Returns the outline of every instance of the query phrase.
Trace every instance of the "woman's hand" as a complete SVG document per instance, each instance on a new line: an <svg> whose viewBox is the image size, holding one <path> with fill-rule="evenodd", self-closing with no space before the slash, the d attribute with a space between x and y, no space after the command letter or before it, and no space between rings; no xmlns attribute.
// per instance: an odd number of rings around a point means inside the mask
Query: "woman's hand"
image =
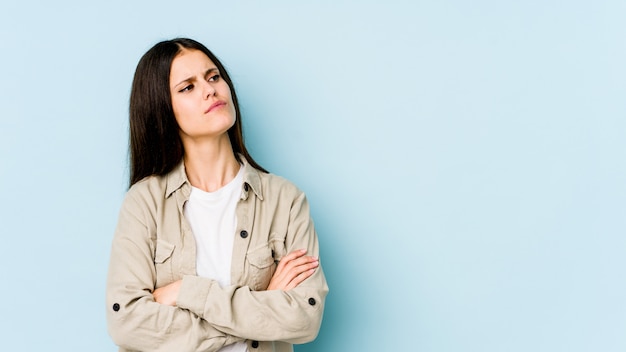
<svg viewBox="0 0 626 352"><path fill-rule="evenodd" d="M179 280L154 290L153 295L155 301L161 304L172 306L176 306L176 300L178 296L182 282L182 280Z"/></svg>
<svg viewBox="0 0 626 352"><path fill-rule="evenodd" d="M272 277L267 290L281 290L286 291L296 287L307 278L311 276L319 265L319 261L318 258L310 256L305 256L306 252L306 248L300 250L296 250L283 257L279 263L273 276Z"/></svg>

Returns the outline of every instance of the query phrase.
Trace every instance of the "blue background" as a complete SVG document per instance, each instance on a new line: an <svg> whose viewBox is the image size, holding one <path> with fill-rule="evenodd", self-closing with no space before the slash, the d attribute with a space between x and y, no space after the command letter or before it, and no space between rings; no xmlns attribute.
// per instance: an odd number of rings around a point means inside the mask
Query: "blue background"
<svg viewBox="0 0 626 352"><path fill-rule="evenodd" d="M271 171L289 178L308 194L322 247L322 259L331 289L320 335L314 343L296 347L298 351L626 351L626 164L626 1L397 1L239 2L190 1L183 3L156 1L3 1L0 11L0 89L1 279L0 349L16 351L115 351L105 325L104 288L111 239L127 181L127 107L132 74L141 55L156 42L178 36L194 37L216 52L232 74L241 101L248 145L258 161Z"/></svg>

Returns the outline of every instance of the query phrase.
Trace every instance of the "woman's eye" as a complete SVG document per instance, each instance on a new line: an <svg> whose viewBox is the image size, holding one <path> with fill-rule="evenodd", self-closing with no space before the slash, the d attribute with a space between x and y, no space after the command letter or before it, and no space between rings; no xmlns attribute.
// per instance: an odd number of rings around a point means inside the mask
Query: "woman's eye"
<svg viewBox="0 0 626 352"><path fill-rule="evenodd" d="M211 76L208 81L211 82L215 82L219 80L220 76L221 75L218 74Z"/></svg>
<svg viewBox="0 0 626 352"><path fill-rule="evenodd" d="M190 91L193 89L193 85L191 84L187 86L186 86L178 92L182 92L181 93L183 92Z"/></svg>

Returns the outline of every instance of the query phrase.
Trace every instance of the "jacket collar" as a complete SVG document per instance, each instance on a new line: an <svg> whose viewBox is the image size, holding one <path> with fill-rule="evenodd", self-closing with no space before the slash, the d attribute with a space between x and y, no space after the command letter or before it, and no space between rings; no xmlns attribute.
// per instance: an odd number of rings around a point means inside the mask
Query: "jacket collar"
<svg viewBox="0 0 626 352"><path fill-rule="evenodd" d="M243 165L243 183L242 187L243 189L242 198L247 200L249 189L251 189L260 200L263 200L263 196L261 182L260 171L251 166L242 154L238 154L239 160ZM184 162L182 161L171 171L166 176L166 192L165 197L168 198L176 191L180 189L184 186L187 187L192 187L187 177L185 170Z"/></svg>

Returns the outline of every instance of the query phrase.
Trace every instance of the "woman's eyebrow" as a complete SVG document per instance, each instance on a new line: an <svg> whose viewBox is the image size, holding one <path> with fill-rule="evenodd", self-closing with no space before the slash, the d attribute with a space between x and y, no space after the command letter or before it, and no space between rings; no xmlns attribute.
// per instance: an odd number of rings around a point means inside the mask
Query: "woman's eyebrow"
<svg viewBox="0 0 626 352"><path fill-rule="evenodd" d="M209 68L205 73L205 77L215 71L215 72L219 72L219 70L215 67L211 68Z"/></svg>
<svg viewBox="0 0 626 352"><path fill-rule="evenodd" d="M191 83L192 82L196 79L195 76L192 76L185 79L174 85L174 87L176 87L183 83L187 82ZM206 70L204 75L205 77L215 71L215 72L219 72L219 70L215 67L213 67Z"/></svg>
<svg viewBox="0 0 626 352"><path fill-rule="evenodd" d="M184 83L190 83L194 81L195 80L195 76L191 76L191 77L185 79L174 85L174 87L176 87Z"/></svg>

